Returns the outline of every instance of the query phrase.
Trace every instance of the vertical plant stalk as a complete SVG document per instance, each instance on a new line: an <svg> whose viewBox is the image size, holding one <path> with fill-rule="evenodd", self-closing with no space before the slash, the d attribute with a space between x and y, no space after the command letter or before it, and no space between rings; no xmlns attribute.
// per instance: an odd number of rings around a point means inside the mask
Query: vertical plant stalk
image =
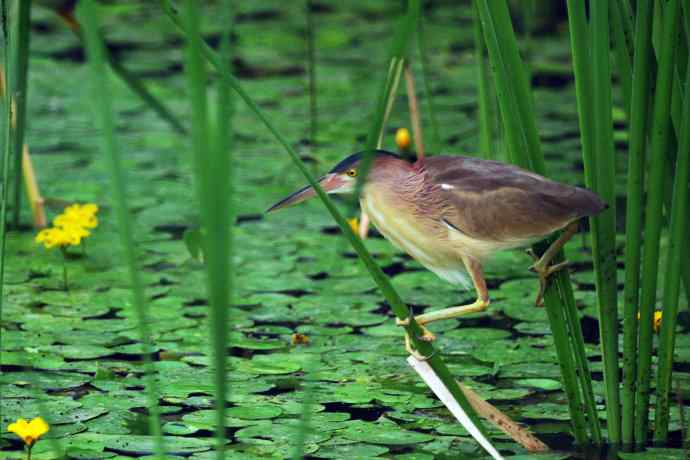
<svg viewBox="0 0 690 460"><path fill-rule="evenodd" d="M315 46L315 27L312 10L313 0L306 0L306 10L307 28L306 33L308 64L308 81L309 99L310 121L310 144L312 151L316 148L316 140L318 128L318 123L316 77Z"/></svg>
<svg viewBox="0 0 690 460"><path fill-rule="evenodd" d="M32 211L33 222L34 228L44 228L47 224L47 220L44 205L44 200L40 193L40 190L29 152L28 144L24 143L22 151L22 170L27 194Z"/></svg>
<svg viewBox="0 0 690 460"><path fill-rule="evenodd" d="M609 4L609 12L612 25L614 49L614 53L618 71L618 75L623 94L623 102L625 106L625 110L630 118L630 107L632 88L632 84L630 76L632 73L632 66L628 43L629 38L626 34L626 29L624 23L624 11L622 11L622 3L627 3L627 0L612 0L608 2Z"/></svg>
<svg viewBox="0 0 690 460"><path fill-rule="evenodd" d="M10 37L7 11L8 7L6 0L1 0L0 7L0 14L2 38L2 64L5 71L0 73L1 83L5 89L2 93L2 112L0 125L2 132L0 139L0 146L2 154L2 161L0 169L1 176L0 203L0 323L2 318L4 299L4 278L6 258L7 214L7 206L9 202L9 190L10 162L12 150L11 145L11 127L12 113L11 94L9 90L11 82L11 76L9 71ZM2 328L0 328L0 340L2 337Z"/></svg>
<svg viewBox="0 0 690 460"><path fill-rule="evenodd" d="M412 75L411 67L408 62L404 69L406 84L406 92L407 92L410 117L418 160L423 161L425 154L422 128L421 125L413 74Z"/></svg>
<svg viewBox="0 0 690 460"><path fill-rule="evenodd" d="M658 369L656 391L657 397L656 404L654 441L661 444L667 442L670 404L669 399L673 361L673 354L680 288L680 271L683 239L687 238L688 190L688 183L690 167L690 105L686 101L684 108L683 122L681 131L682 135L680 142L675 169L675 174L670 226L670 237L664 282L662 324L659 338ZM688 65L686 81L686 92L690 85L690 67Z"/></svg>
<svg viewBox="0 0 690 460"><path fill-rule="evenodd" d="M15 73L11 79L10 99L15 106L12 120L15 126L11 125L12 153L14 160L14 183L13 226L18 228L21 215L22 179L22 150L25 136L26 120L26 109L28 85L29 48L30 36L31 1L19 1L17 5L18 9L16 47L12 48ZM8 68L9 73L14 69Z"/></svg>
<svg viewBox="0 0 690 460"><path fill-rule="evenodd" d="M604 377L606 394L607 428L609 443L620 444L621 434L620 425L621 421L620 410L618 346L618 323L615 236L616 232L615 179L615 164L613 140L611 75L610 66L610 31L608 2L592 2L590 31L591 35L593 122L594 133L592 146L597 152L596 160L592 163L596 169L585 173L596 175L593 190L609 205L608 209L589 221L596 221L593 242L594 262L599 312L599 328L604 367Z"/></svg>
<svg viewBox="0 0 690 460"><path fill-rule="evenodd" d="M485 434L484 428L475 412L460 389L439 353L435 352L432 344L418 338L422 335L422 330L386 276L377 264L362 242L354 233L329 196L325 193L299 156L247 93L236 78L229 74L220 74L249 108L265 126L286 151L305 178L334 219L362 261L384 296L395 314L400 319L410 319L409 324L403 327L409 335L412 345L419 353L429 357L428 363L479 430ZM168 0L161 0L164 11L173 22L179 28L186 34L186 30L175 14ZM204 44L203 49L204 56L216 69L220 70L219 58L209 46ZM375 140L380 125L383 119L383 102L376 105L379 109L374 118L378 121L378 125L373 127L370 133L375 133L371 139ZM413 0L411 9L419 10L419 2ZM386 100L381 94L379 101Z"/></svg>
<svg viewBox="0 0 690 460"><path fill-rule="evenodd" d="M476 1L473 1L473 8L474 34L475 56L477 71L477 76L479 119L479 152L481 157L489 159L495 159L496 155L495 146L493 142L495 132L493 124L494 118L492 113L493 105L493 99L490 90L490 75L487 60L484 54L485 46L479 13Z"/></svg>
<svg viewBox="0 0 690 460"><path fill-rule="evenodd" d="M191 110L191 136L196 178L196 188L200 205L202 226L206 231L203 237L203 245L206 258L207 286L210 309L209 323L214 367L214 378L217 446L216 451L218 460L224 459L225 433L225 411L227 391L226 374L226 359L228 319L227 309L230 297L231 267L230 236L231 232L230 205L228 198L231 194L231 166L228 148L232 102L229 95L229 87L223 79L219 79L217 120L214 131L209 128L206 87L207 83L206 65L202 50L201 23L198 4L195 0L186 0L183 21L188 32L185 50L185 67ZM221 44L220 71L229 72L229 27L232 19L226 18ZM227 16L230 5L226 0L223 5Z"/></svg>
<svg viewBox="0 0 690 460"><path fill-rule="evenodd" d="M624 303L624 313L622 412L622 441L624 445L630 445L634 443L635 372L636 368L641 250L642 240L642 209L644 182L646 138L650 96L650 63L652 59L651 33L652 21L652 0L636 0L636 25L634 39L634 57L632 77L632 90L630 107L626 224Z"/></svg>
<svg viewBox="0 0 690 460"><path fill-rule="evenodd" d="M477 0L484 35L495 80L499 106L504 124L509 156L513 162L524 168L532 169L541 174L545 174L544 160L540 149L528 82L519 54L516 41L506 3L483 0ZM600 430L594 402L593 393L579 320L567 272L562 271L555 274L545 293L545 303L559 360L564 387L567 396L576 442L580 445L588 444L587 422L594 442L600 442ZM544 252L545 244L535 245L537 253ZM563 260L562 251L553 262ZM582 411L583 397L587 419ZM536 141L536 148L529 147Z"/></svg>
<svg viewBox="0 0 690 460"><path fill-rule="evenodd" d="M151 334L143 284L137 264L137 258L125 188L125 176L121 158L114 133L114 118L111 97L107 82L106 51L99 33L99 22L95 0L82 0L79 4L79 15L84 25L87 53L89 64L93 106L97 125L101 134L101 147L104 155L107 159L110 173L114 208L124 258L128 271L133 303L135 310L144 366L146 390L149 414L149 429L154 438L154 451L157 458L162 460L164 453L160 422L159 395L151 357L152 349Z"/></svg>
<svg viewBox="0 0 690 460"><path fill-rule="evenodd" d="M438 121L437 121L435 105L433 101L433 95L431 85L431 77L429 67L430 66L425 44L424 25L424 21L423 16L420 16L418 21L417 38L417 44L422 70L422 76L424 91L424 95L427 105L427 115L428 113L431 129L431 142L426 142L430 152L439 152L441 141Z"/></svg>
<svg viewBox="0 0 690 460"><path fill-rule="evenodd" d="M646 219L642 266L642 275L640 299L639 349L638 357L634 440L639 446L647 441L649 396L653 334L652 327L656 296L659 249L662 221L663 175L669 136L671 95L673 75L673 64L677 41L676 34L678 22L679 4L678 0L671 0L664 6L660 57L657 77L652 129L651 157L645 212Z"/></svg>

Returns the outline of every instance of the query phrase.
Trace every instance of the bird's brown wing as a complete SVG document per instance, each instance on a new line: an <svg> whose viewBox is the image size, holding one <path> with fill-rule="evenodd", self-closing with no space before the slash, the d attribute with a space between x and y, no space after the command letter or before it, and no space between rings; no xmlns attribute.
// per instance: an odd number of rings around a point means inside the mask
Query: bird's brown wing
<svg viewBox="0 0 690 460"><path fill-rule="evenodd" d="M471 238L489 241L513 241L545 236L565 226L577 218L598 214L607 207L595 193L585 189L559 183L514 166L498 162L458 156L436 156L425 159L424 167L431 183L439 188L444 200L443 220Z"/></svg>

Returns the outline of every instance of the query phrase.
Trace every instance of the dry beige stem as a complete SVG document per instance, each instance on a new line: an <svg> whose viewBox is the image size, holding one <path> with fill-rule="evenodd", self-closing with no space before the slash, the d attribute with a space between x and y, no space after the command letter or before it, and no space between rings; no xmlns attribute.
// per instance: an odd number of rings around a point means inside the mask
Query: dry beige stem
<svg viewBox="0 0 690 460"><path fill-rule="evenodd" d="M469 388L458 382L459 386L465 395L471 405L477 413L509 436L515 441L531 452L545 452L549 451L549 447L537 438L526 428L520 425L494 406L482 399L479 395Z"/></svg>

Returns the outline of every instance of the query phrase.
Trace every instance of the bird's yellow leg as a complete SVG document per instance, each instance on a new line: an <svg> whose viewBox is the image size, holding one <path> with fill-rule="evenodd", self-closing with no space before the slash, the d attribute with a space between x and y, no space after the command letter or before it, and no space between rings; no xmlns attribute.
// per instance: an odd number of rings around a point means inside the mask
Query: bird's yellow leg
<svg viewBox="0 0 690 460"><path fill-rule="evenodd" d="M566 228L556 241L548 248L539 259L532 251L527 251L536 261L530 268L530 270L536 272L539 276L540 285L537 297L535 302L537 306L543 305L543 297L546 287L548 279L552 274L561 270L570 264L566 261L551 265L551 261L563 247L573 236L578 231L578 222L571 222Z"/></svg>
<svg viewBox="0 0 690 460"><path fill-rule="evenodd" d="M487 308L490 302L486 285L483 275L480 263L475 259L470 257L463 257L463 261L473 281L478 297L476 301L470 304L451 307L436 311L415 316L415 321L422 327L423 335L418 338L427 341L433 341L436 337L423 325L436 321L455 318L469 314L481 312ZM421 356L411 346L410 340L406 332L405 337L405 347L407 351L418 359L429 359ZM409 325L410 318L403 319L405 320L396 319L396 324L402 326Z"/></svg>

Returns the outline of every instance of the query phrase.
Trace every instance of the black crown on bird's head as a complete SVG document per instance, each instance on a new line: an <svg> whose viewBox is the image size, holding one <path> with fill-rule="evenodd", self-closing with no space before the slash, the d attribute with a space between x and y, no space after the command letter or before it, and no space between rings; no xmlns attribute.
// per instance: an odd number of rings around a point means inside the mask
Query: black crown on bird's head
<svg viewBox="0 0 690 460"><path fill-rule="evenodd" d="M356 153L352 154L344 159L332 168L328 173L341 173L346 171L350 168L359 163L369 151L364 150ZM384 150L378 149L373 151L374 157L392 157L400 159L401 157L394 153Z"/></svg>

